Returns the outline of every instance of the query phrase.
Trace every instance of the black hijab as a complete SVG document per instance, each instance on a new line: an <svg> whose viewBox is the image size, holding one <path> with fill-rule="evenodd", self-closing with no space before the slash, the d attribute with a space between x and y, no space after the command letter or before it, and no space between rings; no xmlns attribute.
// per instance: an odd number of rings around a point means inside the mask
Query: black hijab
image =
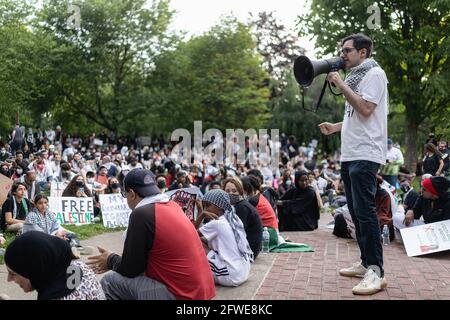
<svg viewBox="0 0 450 320"><path fill-rule="evenodd" d="M47 300L60 298L70 294L74 289L67 288L67 269L74 257L70 245L65 241L55 236L48 235L42 232L34 231L30 231L16 238L8 247L5 253L5 264L16 273L30 280L32 286L38 293L38 300Z"/></svg>

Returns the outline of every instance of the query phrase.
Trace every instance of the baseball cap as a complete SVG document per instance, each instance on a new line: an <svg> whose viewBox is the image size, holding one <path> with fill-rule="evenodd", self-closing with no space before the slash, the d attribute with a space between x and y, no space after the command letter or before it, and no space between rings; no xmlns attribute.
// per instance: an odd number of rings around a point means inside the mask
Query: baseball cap
<svg viewBox="0 0 450 320"><path fill-rule="evenodd" d="M126 176L124 180L125 189L132 189L138 193L141 196L147 197L161 193L159 189L156 184L156 179L154 174L149 170L137 168L130 171Z"/></svg>

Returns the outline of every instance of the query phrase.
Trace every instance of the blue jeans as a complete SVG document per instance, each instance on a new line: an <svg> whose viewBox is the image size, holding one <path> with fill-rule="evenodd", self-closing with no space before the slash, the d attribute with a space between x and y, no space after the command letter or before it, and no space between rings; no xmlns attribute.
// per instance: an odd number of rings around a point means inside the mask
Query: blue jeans
<svg viewBox="0 0 450 320"><path fill-rule="evenodd" d="M380 269L380 277L384 277L383 264L383 253L380 232L380 228L376 211L375 196L377 188L376 175L380 165L371 161L361 160L356 161L342 162L341 169L341 175L344 184L348 207L350 213L355 224L356 236L361 253L361 259L363 267L376 266Z"/></svg>
<svg viewBox="0 0 450 320"><path fill-rule="evenodd" d="M398 176L394 175L383 175L382 178L392 186L396 188L397 188Z"/></svg>

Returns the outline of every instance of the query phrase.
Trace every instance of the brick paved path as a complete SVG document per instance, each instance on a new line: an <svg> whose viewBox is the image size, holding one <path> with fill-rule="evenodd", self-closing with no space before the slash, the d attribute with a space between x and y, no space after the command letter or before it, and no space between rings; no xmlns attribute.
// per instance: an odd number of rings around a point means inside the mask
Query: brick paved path
<svg viewBox="0 0 450 320"><path fill-rule="evenodd" d="M339 268L347 267L359 260L359 251L355 241L335 237L330 230L322 227L312 232L291 232L281 233L292 241L307 243L316 249L315 253L288 253L276 254L274 263L254 299L340 299L385 299L389 300L400 299L450 299L450 251L426 256L410 258L406 254L403 244L397 241L388 246L384 246L385 275L388 282L388 288L372 296L357 296L352 294L352 287L358 283L361 279L338 276Z"/></svg>

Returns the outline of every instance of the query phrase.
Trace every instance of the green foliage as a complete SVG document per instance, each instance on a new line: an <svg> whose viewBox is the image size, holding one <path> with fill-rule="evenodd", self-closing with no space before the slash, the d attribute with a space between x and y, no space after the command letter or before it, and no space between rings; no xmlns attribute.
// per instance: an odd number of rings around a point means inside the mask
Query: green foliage
<svg viewBox="0 0 450 320"><path fill-rule="evenodd" d="M179 45L174 51L163 54L156 59L154 72L149 80L155 102L159 107L158 112L159 118L167 120L160 123L161 130L169 131L180 127L192 129L194 120L202 120L204 129L213 127L219 129L234 128L238 125L243 128L260 127L269 117L267 105L269 92L263 81L267 78L267 73L262 69L260 57L255 51L255 43L251 36L248 27L232 18L226 18L208 32Z"/></svg>
<svg viewBox="0 0 450 320"><path fill-rule="evenodd" d="M330 152L336 150L340 145L340 139L339 135L334 135L326 137L321 134L318 125L322 122L340 122L342 118L343 107L342 98L335 98L327 88L317 113L313 112L317 104L325 78L323 75L316 78L311 86L305 92L305 110L302 105L302 99L299 87L294 77L292 72L288 75L287 84L281 96L273 101L275 106L273 112L274 116L270 123L270 127L275 128L279 128L281 132L295 135L298 141L308 143L313 139L317 139L323 147L324 151Z"/></svg>
<svg viewBox="0 0 450 320"><path fill-rule="evenodd" d="M439 114L444 121L433 125L439 127L448 121L448 115L442 116L443 112L447 110L450 104L450 94L448 88L448 81L450 74L450 62L448 56L450 45L449 32L450 2L431 0L419 1L401 0L377 1L381 14L381 28L372 30L367 27L366 23L370 16L366 9L374 3L368 0L364 1L340 0L336 1L326 0L313 0L311 6L311 12L299 17L300 34L305 35L315 35L320 54L337 54L336 43L347 35L359 32L363 32L372 38L375 44L375 59L381 64L389 79L390 99L392 105L405 105L405 112L397 112L397 116L405 117L406 124L404 133L407 150L407 159L410 164L415 158L418 127L426 120Z"/></svg>

